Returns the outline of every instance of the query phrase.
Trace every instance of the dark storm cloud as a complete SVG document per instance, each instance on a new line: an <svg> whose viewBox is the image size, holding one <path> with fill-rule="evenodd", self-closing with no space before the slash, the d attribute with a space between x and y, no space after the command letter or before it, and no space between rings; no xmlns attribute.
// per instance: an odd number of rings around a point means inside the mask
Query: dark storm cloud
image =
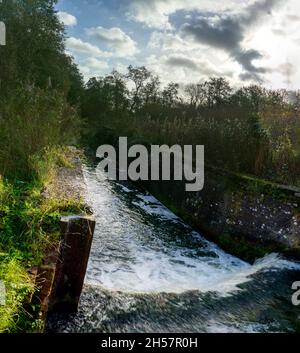
<svg viewBox="0 0 300 353"><path fill-rule="evenodd" d="M217 20L215 18L203 17L199 18L191 23L185 24L182 28L182 30L185 35L192 36L196 41L227 51L243 68L245 72L241 76L242 79L247 79L251 78L261 82L261 74L266 73L268 69L256 67L253 63L254 59L259 59L263 56L260 52L254 49L248 50L243 49L242 42L245 38L246 33L250 30L251 27L261 22L266 16L270 15L272 10L275 6L280 4L283 0L261 0L247 7L244 12L240 14L230 15L223 17L219 16Z"/></svg>
<svg viewBox="0 0 300 353"><path fill-rule="evenodd" d="M173 66L184 67L193 70L199 70L198 65L191 59L186 58L178 56L171 56L166 60L166 64Z"/></svg>
<svg viewBox="0 0 300 353"><path fill-rule="evenodd" d="M169 66L185 68L191 70L200 72L206 75L218 75L219 73L217 72L205 62L198 62L185 56L181 55L170 55L165 62L165 64L169 65Z"/></svg>

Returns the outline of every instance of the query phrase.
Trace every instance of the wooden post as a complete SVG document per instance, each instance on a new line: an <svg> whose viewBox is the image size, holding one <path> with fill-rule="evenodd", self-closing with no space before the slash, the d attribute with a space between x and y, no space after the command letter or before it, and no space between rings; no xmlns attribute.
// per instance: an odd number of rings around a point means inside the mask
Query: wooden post
<svg viewBox="0 0 300 353"><path fill-rule="evenodd" d="M61 223L62 237L60 245L59 255L56 268L54 283L49 306L49 311L54 312L76 312L78 308L78 305L84 282L92 242L95 226L95 220L93 216L70 216L61 218Z"/></svg>

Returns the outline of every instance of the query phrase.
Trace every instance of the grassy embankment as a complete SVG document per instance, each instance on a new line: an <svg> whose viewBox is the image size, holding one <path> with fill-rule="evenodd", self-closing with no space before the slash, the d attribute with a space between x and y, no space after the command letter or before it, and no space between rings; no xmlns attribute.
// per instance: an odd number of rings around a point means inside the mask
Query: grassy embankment
<svg viewBox="0 0 300 353"><path fill-rule="evenodd" d="M57 166L72 168L63 147L44 151L35 168L38 177L30 182L20 182L16 181L12 183L4 179L0 179L0 211L1 215L0 224L0 280L5 284L6 292L6 304L0 307L0 332L33 331L39 329L40 323L32 318L32 314L39 309L28 305L26 311L24 304L35 290L33 279L28 273L28 269L41 262L44 254L51 246L59 241L59 221L62 215L83 211L83 206L72 199L60 200L47 199L42 196L42 192L49 182L54 182Z"/></svg>
<svg viewBox="0 0 300 353"><path fill-rule="evenodd" d="M78 124L78 119L75 113L61 96L54 91L45 91L32 88L21 88L9 102L1 104L0 127L0 280L5 285L6 293L6 305L0 305L0 332L37 331L41 323L34 320L34 313L39 309L24 304L35 290L33 279L28 273L28 269L39 264L48 248L59 240L59 220L62 215L82 211L82 205L78 202L71 199L61 200L50 199L43 197L43 192L49 183L54 181L59 167L72 167L64 144L75 143Z"/></svg>

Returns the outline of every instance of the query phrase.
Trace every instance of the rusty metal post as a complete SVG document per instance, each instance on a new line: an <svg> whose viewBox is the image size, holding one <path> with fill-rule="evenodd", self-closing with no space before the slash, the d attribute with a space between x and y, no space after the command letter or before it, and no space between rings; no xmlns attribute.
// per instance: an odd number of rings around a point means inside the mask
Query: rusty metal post
<svg viewBox="0 0 300 353"><path fill-rule="evenodd" d="M78 305L84 282L92 242L95 226L95 220L93 216L69 216L61 218L61 227L62 235L53 288L50 301L49 308L50 312L76 312L78 308Z"/></svg>

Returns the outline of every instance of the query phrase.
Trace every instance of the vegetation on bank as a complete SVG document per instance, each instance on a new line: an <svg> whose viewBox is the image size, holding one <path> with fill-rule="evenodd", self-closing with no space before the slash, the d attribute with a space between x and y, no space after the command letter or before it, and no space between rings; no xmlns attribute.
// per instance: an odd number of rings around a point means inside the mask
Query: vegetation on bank
<svg viewBox="0 0 300 353"><path fill-rule="evenodd" d="M42 196L46 186L55 179L57 167L72 168L71 162L68 158L68 152L62 147L45 150L38 156L34 160L32 172L35 176L31 181L27 181L0 179L0 280L5 284L6 292L6 305L0 305L0 332L36 331L40 324L32 315L39 309L28 305L27 300L35 291L33 279L27 271L32 267L40 263L48 250L58 243L60 232L60 218L64 215L83 211L83 206L77 201L69 199L63 200L48 199Z"/></svg>
<svg viewBox="0 0 300 353"><path fill-rule="evenodd" d="M0 14L7 27L7 45L0 48L0 225L0 282L5 285L6 295L5 305L0 305L0 332L37 331L41 325L33 316L38 309L29 304L29 298L35 290L32 276L27 272L30 268L39 264L48 248L57 243L59 236L59 219L63 215L82 210L81 205L71 200L50 200L43 197L43 192L48 183L54 180L58 166L72 167L64 146L77 143L80 133L81 123L77 111L77 106L83 85L78 69L71 58L65 54L64 39L64 28L57 18L54 8L56 1L45 0L6 1L0 4Z"/></svg>

